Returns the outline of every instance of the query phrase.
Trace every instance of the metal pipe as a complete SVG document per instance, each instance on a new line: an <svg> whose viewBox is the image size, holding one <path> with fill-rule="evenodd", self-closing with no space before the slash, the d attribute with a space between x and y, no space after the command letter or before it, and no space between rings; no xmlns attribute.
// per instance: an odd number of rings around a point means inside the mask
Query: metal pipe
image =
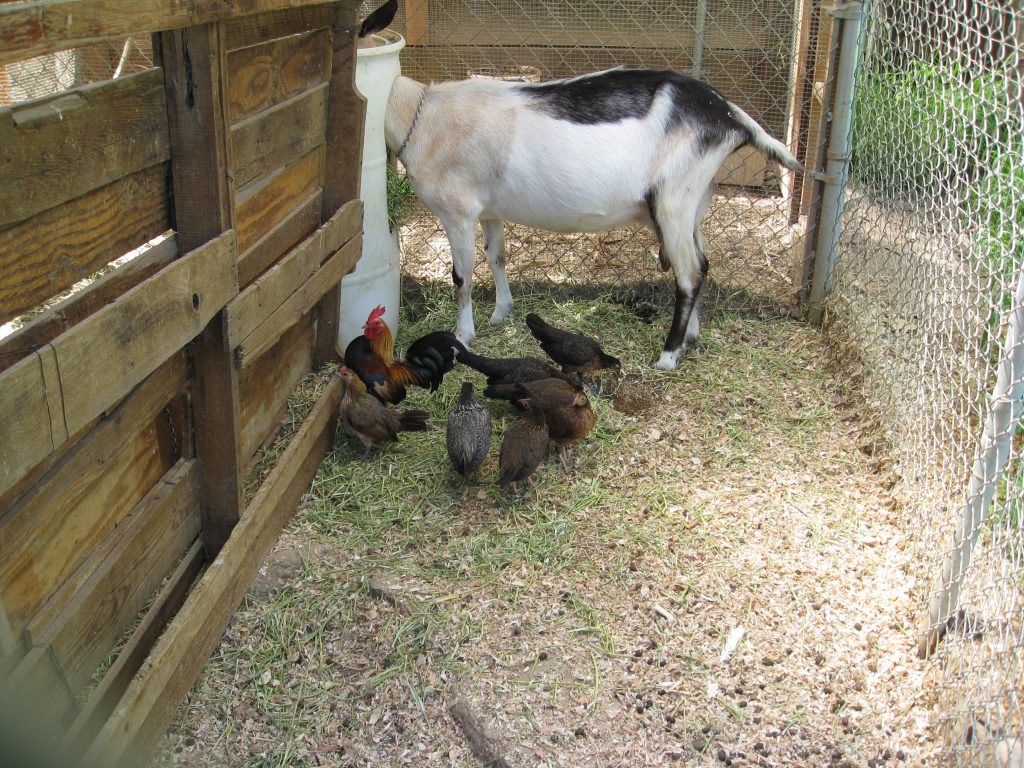
<svg viewBox="0 0 1024 768"><path fill-rule="evenodd" d="M838 2L826 12L840 20L843 25L839 60L835 80L835 97L831 117L831 131L825 173L819 177L823 183L821 209L815 253L815 260L808 306L808 319L813 323L821 323L824 302L831 290L832 274L836 258L836 249L841 227L842 204L849 173L856 68L859 56L861 21L865 16L867 1Z"/></svg>
<svg viewBox="0 0 1024 768"><path fill-rule="evenodd" d="M998 365L997 378L990 397L990 407L984 430L973 465L964 503L954 536L954 549L947 555L933 589L919 639L918 654L922 659L931 654L948 627L949 620L956 611L964 575L971 561L973 550L984 524L991 514L991 503L997 486L1004 475L1015 429L1020 420L1024 393L1024 269L1021 269Z"/></svg>
<svg viewBox="0 0 1024 768"><path fill-rule="evenodd" d="M706 22L709 0L698 0L696 9L696 13L693 50L692 59L693 59L692 76L697 79L703 79L703 58L705 46L705 38Z"/></svg>

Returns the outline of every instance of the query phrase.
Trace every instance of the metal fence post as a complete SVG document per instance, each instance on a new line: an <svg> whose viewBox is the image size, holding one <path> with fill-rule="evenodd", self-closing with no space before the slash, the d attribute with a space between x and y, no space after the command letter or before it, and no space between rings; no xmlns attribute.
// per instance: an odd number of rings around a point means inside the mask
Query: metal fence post
<svg viewBox="0 0 1024 768"><path fill-rule="evenodd" d="M867 1L854 0L850 2L837 2L827 13L842 21L841 47L835 79L835 97L831 115L831 129L825 174L818 177L823 183L821 207L811 287L807 311L809 321L820 324L825 299L831 290L832 272L836 257L836 247L839 237L843 198L848 178L851 150L851 127L853 118L856 69L859 57L861 21L866 15Z"/></svg>
<svg viewBox="0 0 1024 768"><path fill-rule="evenodd" d="M1019 276L1000 356L996 381L991 394L989 412L986 418L984 431L974 461L962 511L956 527L953 549L946 557L931 594L918 645L918 655L923 659L934 651L958 605L964 574L970 564L973 550L984 524L991 514L991 504L997 485L1004 475L1015 429L1020 420L1024 393L1024 269Z"/></svg>

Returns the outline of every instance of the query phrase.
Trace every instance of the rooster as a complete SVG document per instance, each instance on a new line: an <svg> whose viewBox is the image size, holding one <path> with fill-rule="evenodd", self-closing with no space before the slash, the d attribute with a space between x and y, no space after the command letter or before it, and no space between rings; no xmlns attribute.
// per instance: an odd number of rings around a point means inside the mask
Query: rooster
<svg viewBox="0 0 1024 768"><path fill-rule="evenodd" d="M386 307L378 306L370 312L361 335L351 341L345 351L344 362L360 379L371 394L383 403L398 404L406 397L406 387L413 384L436 392L444 375L454 367L456 349L465 349L451 332L435 331L419 338L410 345L403 360L394 360L394 336L382 318Z"/></svg>
<svg viewBox="0 0 1024 768"><path fill-rule="evenodd" d="M581 374L594 373L602 369L611 369L617 372L622 368L619 359L605 353L596 340L584 335L570 332L552 326L535 313L529 313L526 317L526 322L531 332L551 359L562 366L562 370L567 373L574 372Z"/></svg>
<svg viewBox="0 0 1024 768"><path fill-rule="evenodd" d="M346 387L339 405L340 418L356 436L364 446L364 458L368 456L373 446L378 443L398 441L398 433L405 431L424 431L429 429L427 412L420 410L407 410L400 412L392 410L369 394L364 384L348 366L342 366L337 373Z"/></svg>
<svg viewBox="0 0 1024 768"><path fill-rule="evenodd" d="M490 446L492 433L492 418L490 412L474 399L474 383L467 381L462 384L457 404L448 416L446 440L447 451L452 464L458 473L468 478L474 478L487 455Z"/></svg>

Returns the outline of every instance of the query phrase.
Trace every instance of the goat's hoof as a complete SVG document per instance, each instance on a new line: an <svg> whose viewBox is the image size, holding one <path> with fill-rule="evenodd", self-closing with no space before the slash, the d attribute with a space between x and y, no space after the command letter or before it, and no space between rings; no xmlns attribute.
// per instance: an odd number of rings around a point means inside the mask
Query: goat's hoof
<svg viewBox="0 0 1024 768"><path fill-rule="evenodd" d="M476 336L475 331L466 332L464 331L456 330L455 335L458 340L465 346L468 348L475 339Z"/></svg>
<svg viewBox="0 0 1024 768"><path fill-rule="evenodd" d="M505 321L508 317L511 311L511 307L501 309L495 308L490 318L489 322L492 324L499 324Z"/></svg>
<svg viewBox="0 0 1024 768"><path fill-rule="evenodd" d="M678 359L680 352L672 352L665 350L654 364L654 368L662 370L674 370L677 366Z"/></svg>

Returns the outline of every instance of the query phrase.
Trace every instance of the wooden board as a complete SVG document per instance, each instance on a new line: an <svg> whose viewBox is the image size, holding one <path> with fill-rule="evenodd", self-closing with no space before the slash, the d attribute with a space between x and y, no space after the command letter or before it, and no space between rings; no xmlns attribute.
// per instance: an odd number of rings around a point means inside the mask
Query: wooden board
<svg viewBox="0 0 1024 768"><path fill-rule="evenodd" d="M59 363L64 410L69 430L73 431L125 395L138 383L200 332L237 291L236 269L233 233L228 232L178 260L53 341Z"/></svg>
<svg viewBox="0 0 1024 768"><path fill-rule="evenodd" d="M297 321L329 291L333 290L344 276L353 269L362 252L362 234L349 241L340 249L310 278L245 338L236 350L236 360L240 367L245 367L274 345L283 332Z"/></svg>
<svg viewBox="0 0 1024 768"><path fill-rule="evenodd" d="M48 647L37 647L29 650L9 677L0 684L0 702L17 702L17 710L5 708L3 714L8 717L16 718L17 732L25 741L21 746L31 748L34 754L43 754L44 750L40 748L36 751L37 744L51 743L56 740L73 715L75 708L75 701L60 672L58 666ZM5 726L14 729L15 723L5 722ZM5 744L5 751L11 747Z"/></svg>
<svg viewBox="0 0 1024 768"><path fill-rule="evenodd" d="M320 223L321 218L322 190L317 189L293 208L280 222L239 255L239 286L245 288Z"/></svg>
<svg viewBox="0 0 1024 768"><path fill-rule="evenodd" d="M231 124L306 91L327 80L330 62L330 32L327 28L314 31L301 33L232 51L227 55L228 77L228 117Z"/></svg>
<svg viewBox="0 0 1024 768"><path fill-rule="evenodd" d="M235 17L226 20L224 24L226 46L229 51L249 46L273 39L329 27L334 16L337 3L328 4L311 4L264 12L254 15ZM346 4L352 7L356 5L349 0Z"/></svg>
<svg viewBox="0 0 1024 768"><path fill-rule="evenodd" d="M34 353L0 375L0 390L3 394L0 404L1 421L5 427L0 431L0 495L11 487L36 464L41 461L54 450L55 438L47 403L42 361L39 353Z"/></svg>
<svg viewBox="0 0 1024 768"><path fill-rule="evenodd" d="M0 592L14 630L19 633L52 594L75 573L78 567L122 520L145 493L165 472L157 448L155 427L151 421L146 428L122 442L120 449L104 463L102 472L92 473L81 482L69 481L53 486L51 492L62 492L60 498L49 497L52 502L45 505L21 505L15 512L6 514L0 521Z"/></svg>
<svg viewBox="0 0 1024 768"><path fill-rule="evenodd" d="M40 305L124 254L172 228L170 197L168 193L168 164L160 164L130 175L9 227L0 230L0 273L5 277L0 283L0 324Z"/></svg>
<svg viewBox="0 0 1024 768"><path fill-rule="evenodd" d="M157 272L178 256L178 247L176 238L172 236L136 258L107 273L79 292L43 312L28 323L0 341L0 373L22 358L38 349L125 292Z"/></svg>
<svg viewBox="0 0 1024 768"><path fill-rule="evenodd" d="M0 227L19 221L75 198L123 177L169 160L166 108L163 103L163 74L156 68L113 80L88 85L0 110L0 146L4 147L5 162L0 165Z"/></svg>
<svg viewBox="0 0 1024 768"><path fill-rule="evenodd" d="M151 429L160 412L185 382L185 355L176 354L142 383L60 460L47 469L24 494L0 516L0 538L4 543L4 558L12 570L4 570L5 563L0 563L0 594L17 589L11 603L20 606L11 619L18 634L33 615L41 621L50 621L65 607L58 596L50 597L41 610L40 603L64 579L37 578L34 572L46 569L40 563L45 555L50 537L59 534L67 515L76 515L86 524L100 524L109 511L104 508L110 501L109 481L125 473L132 474L132 459L123 453L128 445L145 454L143 466L134 471L141 476L149 476L148 463L164 464L157 458L156 447L149 438L138 440L138 435ZM36 586L22 590L11 586L23 579L31 579ZM75 573L68 583L80 584L89 574ZM138 498L143 487L132 490L125 499ZM13 561L24 550L24 569ZM114 506L126 510L123 499L114 499ZM58 546L57 557L66 555ZM83 557L84 553L73 552L75 558Z"/></svg>
<svg viewBox="0 0 1024 768"><path fill-rule="evenodd" d="M150 489L123 524L110 533L116 540L109 553L94 569L86 582L70 590L72 596L62 601L68 603L62 612L49 622L32 621L25 630L29 645L45 645L50 647L68 685L76 693L91 677L118 638L157 590L199 532L198 485L194 460L181 460Z"/></svg>
<svg viewBox="0 0 1024 768"><path fill-rule="evenodd" d="M99 683L91 693L62 740L59 751L75 755L81 754L109 716L116 702L123 694L163 630L184 601L188 591L199 574L205 561L202 543L198 538L190 547L153 601L146 614Z"/></svg>
<svg viewBox="0 0 1024 768"><path fill-rule="evenodd" d="M308 316L296 323L282 335L278 342L252 365L239 372L241 438L240 451L244 471L248 471L258 450L270 440L286 417L288 397L301 378L311 370L314 333L312 319Z"/></svg>
<svg viewBox="0 0 1024 768"><path fill-rule="evenodd" d="M237 190L260 180L276 169L290 165L323 143L326 117L327 84L323 83L246 118L231 128L232 174Z"/></svg>
<svg viewBox="0 0 1024 768"><path fill-rule="evenodd" d="M230 302L225 309L228 327L228 342L233 349L244 340L316 272L327 257L362 231L362 200L353 200L336 212L334 216Z"/></svg>
<svg viewBox="0 0 1024 768"><path fill-rule="evenodd" d="M226 625L285 523L289 520L332 441L341 393L339 378L330 383L262 486L232 533L150 655L148 667L133 682L85 756L83 767L110 768L141 764L151 752L221 636Z"/></svg>
<svg viewBox="0 0 1024 768"><path fill-rule="evenodd" d="M228 0L224 2L182 3L175 0L108 0L100 4L93 0L44 0L33 2L16 2L0 4L0 65L54 51L81 46L115 37L180 28L255 14L291 8L296 0ZM304 0L306 5L313 6L329 0ZM344 0L354 5L354 0Z"/></svg>
<svg viewBox="0 0 1024 768"><path fill-rule="evenodd" d="M286 168L279 169L267 177L237 193L235 212L239 252L244 251L286 218L303 201L316 191L320 186L323 162L322 149L318 148Z"/></svg>

